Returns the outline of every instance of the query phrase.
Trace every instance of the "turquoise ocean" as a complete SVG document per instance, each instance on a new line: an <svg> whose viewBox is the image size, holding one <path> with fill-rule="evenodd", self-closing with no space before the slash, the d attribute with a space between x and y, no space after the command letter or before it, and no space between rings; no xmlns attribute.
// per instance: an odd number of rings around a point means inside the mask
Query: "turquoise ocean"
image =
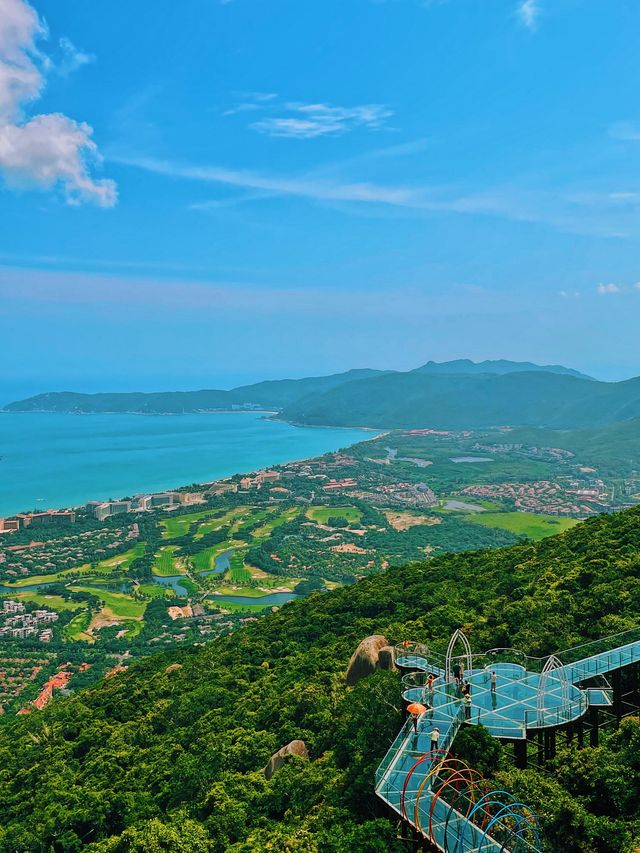
<svg viewBox="0 0 640 853"><path fill-rule="evenodd" d="M248 472L280 463L311 457L342 448L371 436L370 432L355 429L303 428L270 419L260 412L166 416L146 416L123 414L99 415L79 415L44 413L0 413L0 517L20 511L79 505L93 499L105 499L143 492L164 490L196 482L206 482L237 473Z"/></svg>

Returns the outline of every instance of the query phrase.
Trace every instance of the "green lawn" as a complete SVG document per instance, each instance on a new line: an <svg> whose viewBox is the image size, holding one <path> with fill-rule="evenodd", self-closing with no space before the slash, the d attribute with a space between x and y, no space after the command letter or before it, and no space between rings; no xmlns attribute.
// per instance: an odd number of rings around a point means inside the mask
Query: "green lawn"
<svg viewBox="0 0 640 853"><path fill-rule="evenodd" d="M13 594L12 598L22 601L37 604L44 608L59 612L64 611L72 611L86 608L86 603L73 601L68 601L60 596L54 595L46 595L30 591L23 591Z"/></svg>
<svg viewBox="0 0 640 853"><path fill-rule="evenodd" d="M138 588L141 593L151 599L164 598L167 593L167 589L159 584L149 583L151 584L141 584Z"/></svg>
<svg viewBox="0 0 640 853"><path fill-rule="evenodd" d="M111 612L116 619L133 619L138 620L142 618L147 605L147 601L138 601L126 594L113 592L88 586L71 586L70 590L88 592L104 601L105 609Z"/></svg>
<svg viewBox="0 0 640 853"><path fill-rule="evenodd" d="M172 538L182 536L188 532L190 526L193 522L207 517L212 514L212 509L207 509L196 512L169 518L161 522L161 526L165 529L162 534L163 538Z"/></svg>
<svg viewBox="0 0 640 853"><path fill-rule="evenodd" d="M180 580L180 585L186 589L189 596L193 596L197 595L200 591L199 587L192 581L188 577Z"/></svg>
<svg viewBox="0 0 640 853"><path fill-rule="evenodd" d="M218 529L218 528L227 526L230 522L235 521L232 531L244 521L246 516L250 513L252 508L250 506L242 505L229 511L222 516L205 522L199 526L194 538L196 540L201 538L205 535Z"/></svg>
<svg viewBox="0 0 640 853"><path fill-rule="evenodd" d="M108 572L114 569L123 570L128 569L134 559L143 555L145 551L146 546L144 542L138 542L132 549L108 559L100 562L95 570L102 572Z"/></svg>
<svg viewBox="0 0 640 853"><path fill-rule="evenodd" d="M227 541L198 552L190 557L196 571L206 571L214 568L214 562L216 557L226 551L232 550L239 547L245 546L246 542L231 540Z"/></svg>
<svg viewBox="0 0 640 853"><path fill-rule="evenodd" d="M255 540L267 539L270 536L274 529L294 519L299 514L300 510L298 507L294 507L281 513L277 516L267 522L262 526L253 531L252 536Z"/></svg>
<svg viewBox="0 0 640 853"><path fill-rule="evenodd" d="M73 641L83 641L91 643L96 641L87 631L92 615L89 611L85 610L74 618L64 627L63 632L65 639Z"/></svg>
<svg viewBox="0 0 640 853"><path fill-rule="evenodd" d="M345 519L349 523L359 523L362 517L361 511L352 506L346 506L334 507L316 506L308 508L306 515L310 520L321 524L326 524L328 519L332 517Z"/></svg>
<svg viewBox="0 0 640 853"><path fill-rule="evenodd" d="M180 574L184 574L186 570L175 557L175 552L178 546L162 546L159 550L155 558L154 564L152 568L152 573L157 576L165 577L174 576Z"/></svg>
<svg viewBox="0 0 640 853"><path fill-rule="evenodd" d="M490 527L496 527L507 530L517 535L525 535L534 540L539 540L563 532L578 523L577 519L565 518L557 518L553 516L535 514L523 512L486 512L466 515L464 520Z"/></svg>
<svg viewBox="0 0 640 853"><path fill-rule="evenodd" d="M235 584L242 584L246 583L252 579L252 575L249 569L245 567L244 560L244 552L235 552L232 556L230 562L230 569L228 575L229 582Z"/></svg>

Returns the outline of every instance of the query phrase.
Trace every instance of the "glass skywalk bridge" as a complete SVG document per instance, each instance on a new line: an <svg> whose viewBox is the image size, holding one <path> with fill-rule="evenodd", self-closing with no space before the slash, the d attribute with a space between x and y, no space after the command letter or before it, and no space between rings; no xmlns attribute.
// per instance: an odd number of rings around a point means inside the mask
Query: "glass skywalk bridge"
<svg viewBox="0 0 640 853"><path fill-rule="evenodd" d="M543 658L533 658L513 649L494 649L482 655L473 655L465 636L459 631L454 634L444 657L419 644L405 642L396 649L396 664L403 671L402 692L406 703L420 702L429 709L419 717L415 733L411 718L403 726L376 773L376 793L405 820L446 853L471 853L495 850L516 853L541 850L536 817L506 792L488 792L472 768L456 768L449 750L462 723L485 726L494 737L516 741L526 739L528 734L551 728L559 728L582 718L590 706L611 705L611 690L602 677L626 665L640 661L640 628ZM438 749L432 752L431 732L435 726L440 730ZM465 702L461 687L465 681L472 701ZM583 683L599 678L600 684L586 687ZM456 644L463 645L463 654L454 655Z"/></svg>

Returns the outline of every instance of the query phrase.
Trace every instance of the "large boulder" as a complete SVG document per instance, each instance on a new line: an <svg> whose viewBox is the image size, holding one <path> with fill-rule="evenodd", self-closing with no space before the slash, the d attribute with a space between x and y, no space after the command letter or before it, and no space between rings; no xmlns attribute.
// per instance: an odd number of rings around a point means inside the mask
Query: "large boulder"
<svg viewBox="0 0 640 853"><path fill-rule="evenodd" d="M353 686L363 678L370 675L379 667L380 653L383 649L389 649L389 641L382 635L373 635L364 639L359 645L349 661L346 678L347 686ZM389 653L385 651L384 660L384 668L389 668Z"/></svg>
<svg viewBox="0 0 640 853"><path fill-rule="evenodd" d="M288 756L293 755L308 760L309 756L305 742L302 740L294 740L289 743L273 754L268 764L264 769L264 774L267 780L271 779L275 772L281 768L287 759Z"/></svg>
<svg viewBox="0 0 640 853"><path fill-rule="evenodd" d="M391 671L395 671L395 650L393 646L387 645L379 650L377 666L380 669Z"/></svg>

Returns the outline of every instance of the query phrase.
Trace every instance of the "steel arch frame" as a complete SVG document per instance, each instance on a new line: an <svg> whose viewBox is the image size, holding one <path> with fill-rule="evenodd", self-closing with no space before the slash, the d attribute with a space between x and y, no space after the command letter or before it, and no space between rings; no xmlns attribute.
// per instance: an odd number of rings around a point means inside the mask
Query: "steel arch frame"
<svg viewBox="0 0 640 853"><path fill-rule="evenodd" d="M491 837L488 832L497 822L507 817L513 817L517 823L517 832L519 836L527 828L533 831L536 850L540 850L540 841L537 817L526 805L520 802L509 792L502 790L496 790L487 793L479 800L471 811L464 826L460 841L462 848L462 842L466 840L467 827L472 823L474 814L481 809L485 811L486 807L499 806L498 812L492 816L486 827L482 823L479 828L484 830L477 848L477 853L481 853L486 840ZM489 799L499 796L507 797L511 801L506 803L499 799ZM501 844L501 851L505 850L506 841ZM514 830L508 829L510 833L515 834ZM528 823L528 827L522 825Z"/></svg>
<svg viewBox="0 0 640 853"><path fill-rule="evenodd" d="M544 722L545 704L545 699L548 682L550 678L558 682L560 687L562 703L565 705L569 703L570 699L570 686L564 666L559 658L555 655L550 655L547 659L542 669L538 685L536 701L538 720Z"/></svg>
<svg viewBox="0 0 640 853"><path fill-rule="evenodd" d="M462 644L464 649L464 653L461 657L465 658L466 670L470 672L473 667L471 646L468 639L461 629L457 628L453 633L450 639L445 658L445 677L446 681L452 681L452 676L451 663L453 655L453 651L459 640Z"/></svg>
<svg viewBox="0 0 640 853"><path fill-rule="evenodd" d="M428 760L433 761L437 761L436 757L440 754L443 756L439 759L441 761L445 759L450 755L449 751L442 748L435 750L431 750L418 758L406 774L401 797L401 812L402 816L405 820L409 820L406 810L406 793L409 782L414 772L421 763Z"/></svg>
<svg viewBox="0 0 640 853"><path fill-rule="evenodd" d="M461 789L451 803L446 800L442 800L449 805L449 810L445 822L445 830L444 834L445 848L445 853L457 853L449 848L449 822L453 811L459 811L457 807L460 797L469 793L469 801L467 810L464 815L465 821L469 819L469 814L475 803L473 796L474 789L470 788L466 789ZM475 771L481 781L485 783L485 788L483 796L488 792L488 786L479 771ZM455 839L457 848L459 839Z"/></svg>
<svg viewBox="0 0 640 853"><path fill-rule="evenodd" d="M467 770L472 769L462 760L454 757L450 757L442 760L436 765L431 770L423 780L418 789L414 806L414 824L423 835L426 835L420 823L419 810L420 799L427 784L430 780L443 770L449 770L455 776ZM433 841L431 830L431 822L432 812L430 809L429 818L429 839Z"/></svg>
<svg viewBox="0 0 640 853"><path fill-rule="evenodd" d="M481 853L483 847L486 839L490 838L489 831L494 824L509 817L514 818L517 826L517 830L506 827L506 831L512 835L519 836L519 840L524 841L521 834L527 827L533 832L535 840L535 848L540 849L540 842L537 821L533 824L527 815L521 811L513 810L517 808L528 809L525 805L519 802L516 802L511 804L507 804L495 814L487 826L481 838L477 853ZM506 845L509 839L502 842L500 849L502 853L507 850ZM531 817L535 818L534 814L530 812Z"/></svg>
<svg viewBox="0 0 640 853"><path fill-rule="evenodd" d="M466 767L456 771L437 789L433 791L433 798L429 814L429 837L433 841L433 816L437 804L441 799L445 804L449 804L442 793L448 788L454 787L457 793L456 803L462 793L469 794L469 804L467 812L464 816L466 818L475 800L474 793L480 790L480 783L485 781L481 774L466 764ZM446 849L448 847L447 838L449 821L453 807L450 805L445 824L445 831L444 836ZM467 784L463 787L457 787L460 782Z"/></svg>
<svg viewBox="0 0 640 853"><path fill-rule="evenodd" d="M416 793L416 799L414 805L414 824L422 834L426 836L420 822L419 811L420 800L427 784L443 769L448 769L456 772L458 768L450 765L462 765L463 769L467 765L460 759L453 757L442 759L442 760L432 768L422 781Z"/></svg>

